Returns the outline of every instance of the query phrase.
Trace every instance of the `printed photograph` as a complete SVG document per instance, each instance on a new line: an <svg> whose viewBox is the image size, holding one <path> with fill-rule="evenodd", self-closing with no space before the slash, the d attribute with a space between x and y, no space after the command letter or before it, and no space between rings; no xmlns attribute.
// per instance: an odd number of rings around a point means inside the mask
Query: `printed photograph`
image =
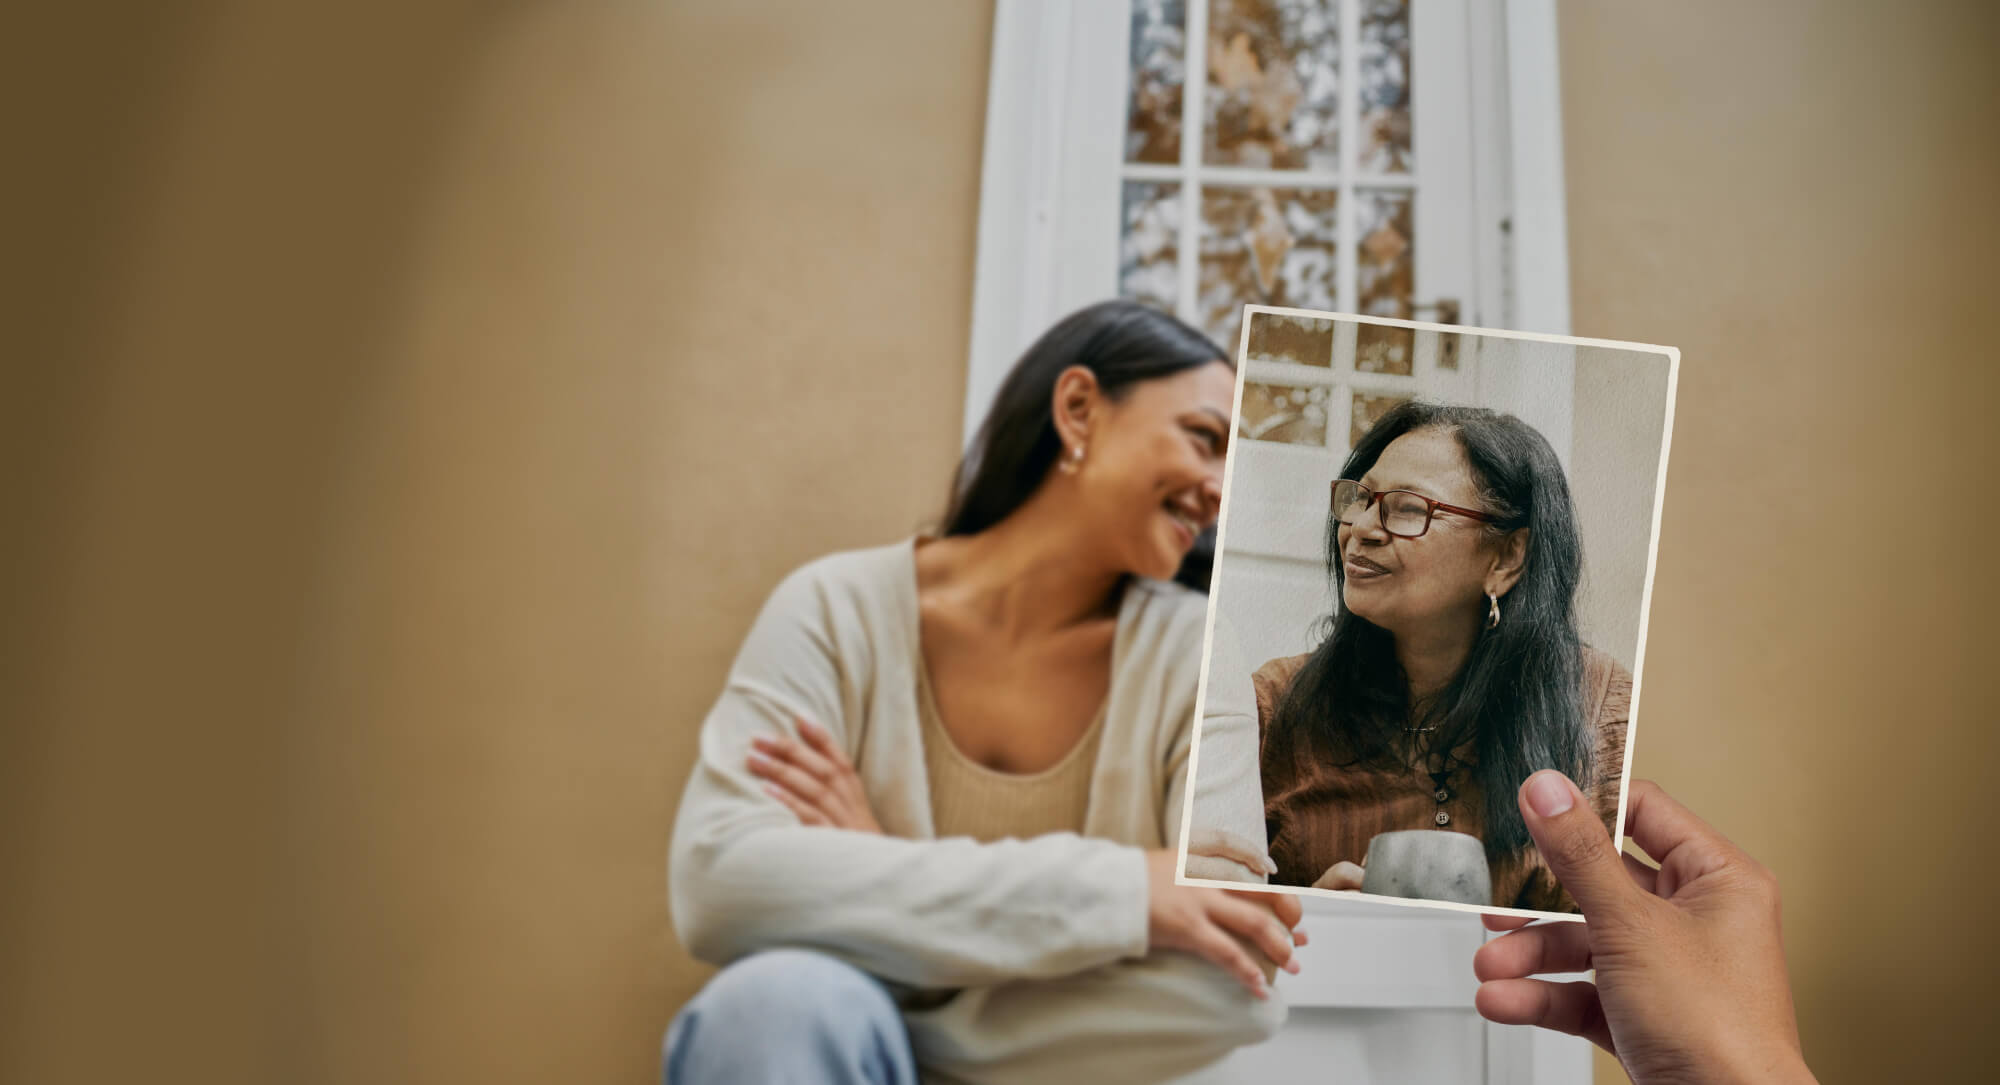
<svg viewBox="0 0 2000 1085"><path fill-rule="evenodd" d="M1249 305L1239 343L1238 404L1221 511L1193 772L1236 771L1229 763L1204 764L1201 736L1256 726L1263 823L1190 800L1183 878L1217 884L1200 852L1262 853L1270 885L1310 894L1545 915L1572 915L1578 908L1537 852L1517 805L1520 786L1540 769L1560 769L1616 839L1622 821L1678 363L1674 349Z"/></svg>

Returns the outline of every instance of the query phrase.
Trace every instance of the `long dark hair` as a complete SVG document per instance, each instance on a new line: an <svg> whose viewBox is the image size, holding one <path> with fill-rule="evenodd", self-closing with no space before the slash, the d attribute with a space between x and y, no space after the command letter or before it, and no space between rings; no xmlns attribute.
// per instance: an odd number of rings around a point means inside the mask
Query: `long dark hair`
<svg viewBox="0 0 2000 1085"><path fill-rule="evenodd" d="M942 535L971 535L993 526L1019 508L1043 482L1062 451L1053 417L1052 404L1057 377L1070 366L1083 366L1094 374L1101 391L1115 402L1134 384L1227 360L1225 353L1202 333L1167 314L1130 301L1108 301L1086 307L1057 322L1022 355L1002 383L973 442L954 475L951 501L942 522ZM1178 582L1206 593L1213 565L1214 528L1202 533L1174 576Z"/></svg>
<svg viewBox="0 0 2000 1085"><path fill-rule="evenodd" d="M1503 621L1482 631L1457 675L1431 701L1420 720L1412 720L1407 679L1395 653L1392 635L1337 603L1325 637L1281 700L1272 726L1350 766L1398 767L1401 758L1420 755L1440 771L1457 769L1450 755L1469 739L1476 741L1472 774L1484 791L1487 853L1498 858L1532 842L1516 806L1518 786L1537 769L1556 768L1588 787L1594 754L1584 716L1582 655L1573 604L1581 573L1581 539L1566 479L1553 450L1539 432L1513 416L1485 409L1413 402L1397 406L1377 421L1348 457L1340 477L1359 479L1397 437L1435 426L1454 434L1482 490L1482 506L1498 518L1484 529L1498 537L1523 527L1530 531L1524 572L1503 601ZM1340 598L1344 584L1336 519L1327 521L1327 564ZM1412 737L1404 729L1413 725L1437 729Z"/></svg>

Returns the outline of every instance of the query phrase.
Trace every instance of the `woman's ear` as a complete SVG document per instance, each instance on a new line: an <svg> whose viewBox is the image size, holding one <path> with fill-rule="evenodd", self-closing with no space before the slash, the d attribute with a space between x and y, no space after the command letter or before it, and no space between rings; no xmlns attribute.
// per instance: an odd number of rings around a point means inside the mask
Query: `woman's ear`
<svg viewBox="0 0 2000 1085"><path fill-rule="evenodd" d="M1100 412L1103 398L1100 385L1094 373L1084 366L1073 365L1061 372L1056 380L1052 397L1052 420L1064 451L1058 455L1067 456L1085 447L1092 427Z"/></svg>
<svg viewBox="0 0 2000 1085"><path fill-rule="evenodd" d="M1528 553L1530 529L1521 528L1512 532L1500 541L1498 550L1486 580L1486 593L1496 596L1504 596L1515 586L1523 572Z"/></svg>

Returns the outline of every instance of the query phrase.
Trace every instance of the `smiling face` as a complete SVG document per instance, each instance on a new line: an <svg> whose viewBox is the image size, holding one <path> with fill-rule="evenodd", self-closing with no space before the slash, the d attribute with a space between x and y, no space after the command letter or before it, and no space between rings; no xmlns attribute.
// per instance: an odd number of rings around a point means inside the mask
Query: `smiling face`
<svg viewBox="0 0 2000 1085"><path fill-rule="evenodd" d="M1119 566L1138 575L1163 580L1172 578L1201 532L1213 524L1219 510L1223 467L1229 441L1235 372L1219 361L1126 386L1115 400L1093 391L1086 431L1065 439L1065 446L1086 448L1085 461L1073 478L1099 536Z"/></svg>
<svg viewBox="0 0 2000 1085"><path fill-rule="evenodd" d="M1495 539L1478 521L1443 510L1434 512L1428 532L1414 539L1390 535L1379 522L1379 501L1353 525L1343 524L1336 533L1344 577L1343 603L1353 613L1399 636L1422 636L1439 631L1476 625L1486 615L1488 590L1503 596L1518 577L1524 533L1518 531L1508 540ZM1434 500L1471 509L1485 509L1480 486L1454 432L1434 427L1410 431L1391 442L1359 481L1372 491L1410 490Z"/></svg>

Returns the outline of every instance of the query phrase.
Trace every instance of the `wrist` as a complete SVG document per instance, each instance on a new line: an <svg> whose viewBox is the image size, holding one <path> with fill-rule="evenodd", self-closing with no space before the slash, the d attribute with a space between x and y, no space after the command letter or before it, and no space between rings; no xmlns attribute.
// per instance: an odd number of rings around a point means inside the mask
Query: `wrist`
<svg viewBox="0 0 2000 1085"><path fill-rule="evenodd" d="M1687 1042L1649 1051L1643 1042L1620 1046L1619 1062L1635 1085L1817 1085L1796 1044L1770 1041L1767 1037L1710 1033L1689 1035Z"/></svg>
<svg viewBox="0 0 2000 1085"><path fill-rule="evenodd" d="M1767 1045L1724 1054L1706 1067L1698 1063L1689 1081L1715 1085L1818 1085L1800 1053L1795 1047Z"/></svg>
<svg viewBox="0 0 2000 1085"><path fill-rule="evenodd" d="M1805 1062L1801 1053L1794 1049L1787 1049L1773 1054L1751 1080L1775 1083L1779 1085L1817 1085L1817 1080Z"/></svg>

